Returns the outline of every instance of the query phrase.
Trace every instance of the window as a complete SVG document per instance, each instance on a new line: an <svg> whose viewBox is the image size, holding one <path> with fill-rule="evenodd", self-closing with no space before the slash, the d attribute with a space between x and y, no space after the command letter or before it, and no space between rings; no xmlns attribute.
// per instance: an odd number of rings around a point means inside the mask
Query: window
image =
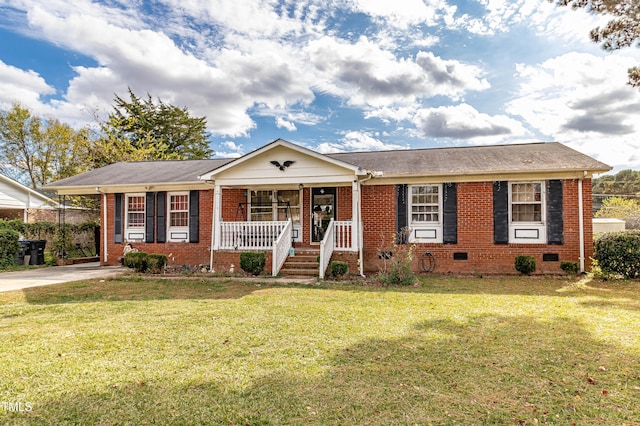
<svg viewBox="0 0 640 426"><path fill-rule="evenodd" d="M424 185L420 186L411 186L411 223L433 222L438 223L440 215L440 203L439 199L440 189L440 185Z"/></svg>
<svg viewBox="0 0 640 426"><path fill-rule="evenodd" d="M545 185L541 182L509 182L509 243L539 244L546 242L546 222Z"/></svg>
<svg viewBox="0 0 640 426"><path fill-rule="evenodd" d="M135 196L127 196L127 228L144 228L145 224L145 197L141 195L137 195Z"/></svg>
<svg viewBox="0 0 640 426"><path fill-rule="evenodd" d="M129 194L126 196L125 213L125 241L143 241L145 236L145 194Z"/></svg>
<svg viewBox="0 0 640 426"><path fill-rule="evenodd" d="M300 190L277 190L277 197L278 202L277 209L277 221L284 221L291 219L294 224L300 224Z"/></svg>
<svg viewBox="0 0 640 426"><path fill-rule="evenodd" d="M257 191L251 191L250 205L251 217L251 221L287 221L290 217L295 225L300 223L300 190L279 190L275 191L267 190L259 190Z"/></svg>
<svg viewBox="0 0 640 426"><path fill-rule="evenodd" d="M251 210L251 221L273 221L272 192L269 190L260 190L258 191L251 191L251 198L250 202Z"/></svg>
<svg viewBox="0 0 640 426"><path fill-rule="evenodd" d="M187 241L189 238L189 193L168 193L168 241Z"/></svg>
<svg viewBox="0 0 640 426"><path fill-rule="evenodd" d="M429 185L416 185L410 186L409 193L409 200L410 204L409 211L410 215L409 234L409 241L414 242L443 243L443 229L441 221L442 215L442 184L433 185Z"/></svg>
<svg viewBox="0 0 640 426"><path fill-rule="evenodd" d="M511 216L513 222L542 222L542 183L511 183Z"/></svg>

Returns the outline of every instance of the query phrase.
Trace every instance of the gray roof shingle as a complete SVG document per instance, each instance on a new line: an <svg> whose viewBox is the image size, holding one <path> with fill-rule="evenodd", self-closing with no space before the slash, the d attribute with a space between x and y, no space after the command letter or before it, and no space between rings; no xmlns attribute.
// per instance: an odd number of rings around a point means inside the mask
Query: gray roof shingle
<svg viewBox="0 0 640 426"><path fill-rule="evenodd" d="M136 162L124 162L116 163L58 181L46 186L51 187L117 185L160 184L199 182L198 176L228 163L234 159L207 159L201 160L156 161Z"/></svg>
<svg viewBox="0 0 640 426"><path fill-rule="evenodd" d="M356 165L371 171L382 171L385 177L459 175L469 175L495 173L506 173L583 171L602 172L610 170L609 166L557 142L550 143L538 143L484 146L479 146L367 152L355 152L328 154L332 158Z"/></svg>
<svg viewBox="0 0 640 426"><path fill-rule="evenodd" d="M351 152L325 154L327 156L372 172L382 172L384 177L439 176L474 175L506 173L578 172L586 171L598 173L610 170L609 166L557 142L521 144L385 151ZM199 176L225 165L235 159L209 159L205 160L159 161L117 163L58 181L46 186L53 189L65 187L87 187L105 185L127 185L197 183Z"/></svg>

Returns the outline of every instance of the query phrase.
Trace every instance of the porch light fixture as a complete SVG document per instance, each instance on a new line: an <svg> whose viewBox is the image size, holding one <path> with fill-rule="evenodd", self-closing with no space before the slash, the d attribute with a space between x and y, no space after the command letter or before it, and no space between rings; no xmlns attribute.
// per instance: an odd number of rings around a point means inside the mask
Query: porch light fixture
<svg viewBox="0 0 640 426"><path fill-rule="evenodd" d="M304 186L301 182L299 185L299 190L302 190Z"/></svg>

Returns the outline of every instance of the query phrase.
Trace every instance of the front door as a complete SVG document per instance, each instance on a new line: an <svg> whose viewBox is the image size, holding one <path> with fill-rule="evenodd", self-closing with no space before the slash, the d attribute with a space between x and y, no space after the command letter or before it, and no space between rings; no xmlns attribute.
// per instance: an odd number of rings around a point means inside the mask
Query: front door
<svg viewBox="0 0 640 426"><path fill-rule="evenodd" d="M312 188L311 191L312 196L311 199L311 234L311 243L320 243L324 236L326 230L331 219L335 220L336 200L336 187L331 187L329 188Z"/></svg>

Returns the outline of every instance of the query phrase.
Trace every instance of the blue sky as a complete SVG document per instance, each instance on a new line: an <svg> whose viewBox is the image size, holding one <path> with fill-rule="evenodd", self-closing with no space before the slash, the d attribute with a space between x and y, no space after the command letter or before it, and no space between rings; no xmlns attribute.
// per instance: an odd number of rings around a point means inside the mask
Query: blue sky
<svg viewBox="0 0 640 426"><path fill-rule="evenodd" d="M559 141L619 169L640 169L640 91L627 85L626 68L640 64L640 49L632 48L612 53L604 52L587 37L590 29L606 21L583 12L557 8L545 0L392 0L181 0L133 1L0 0L0 108L7 109L16 101L41 116L53 117L76 126L95 125L95 116L103 117L111 110L115 94L125 95L128 87L141 96L148 94L207 118L212 147L219 156L241 156L279 137L322 152L373 150Z"/></svg>

